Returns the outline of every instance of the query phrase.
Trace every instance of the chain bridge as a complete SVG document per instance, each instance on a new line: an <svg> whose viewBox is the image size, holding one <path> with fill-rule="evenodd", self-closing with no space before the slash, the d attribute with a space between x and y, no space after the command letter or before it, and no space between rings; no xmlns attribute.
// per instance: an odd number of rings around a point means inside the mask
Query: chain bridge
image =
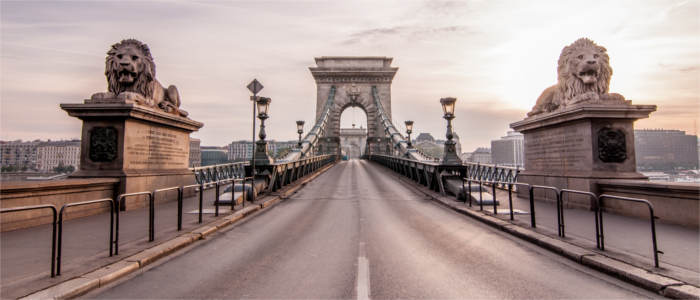
<svg viewBox="0 0 700 300"><path fill-rule="evenodd" d="M293 150L275 161L267 155L264 126L269 99L257 95L262 86L256 79L250 86L262 125L252 161L161 171L133 170L145 160L137 143L109 152L128 140L115 138L129 129L139 133L146 122L165 124L168 129L147 129L148 139L163 145L203 126L192 120L159 115L126 100L116 105L94 97L83 104L61 105L64 110L84 121L83 137L102 147L99 152L87 147L86 167L68 182L3 186L3 226L2 241L2 298L323 298L344 299L455 298L642 298L695 296L699 283L697 228L680 227L669 220L681 214L669 208L660 187L640 182L590 181L596 171L615 177L608 167L564 178L554 171L565 163L551 163L548 172L460 161L451 132L456 98L440 98L447 126L443 157L432 157L417 150L392 120L391 84L398 69L388 57L321 57L309 69L316 82L317 94L315 121ZM353 106L367 114L367 131L361 159L341 160L341 114ZM526 143L540 131L529 120L574 124L603 108L588 105L570 114L560 112L511 124L527 133ZM621 143L608 127L595 125L608 132L596 141ZM674 199L693 199L693 190L674 189ZM181 158L169 152L153 159L162 165ZM591 153L611 153L597 144ZM551 153L536 162L562 157ZM536 153L526 145L526 156ZM607 120L618 111L606 113ZM648 194L629 192L642 189Z"/></svg>

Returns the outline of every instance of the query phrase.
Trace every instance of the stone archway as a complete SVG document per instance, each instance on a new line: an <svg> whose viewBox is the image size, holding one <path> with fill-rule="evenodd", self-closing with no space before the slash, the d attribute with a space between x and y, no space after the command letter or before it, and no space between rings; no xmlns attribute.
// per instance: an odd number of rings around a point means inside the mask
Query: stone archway
<svg viewBox="0 0 700 300"><path fill-rule="evenodd" d="M317 84L316 122L320 119L332 86L336 88L333 106L330 110L329 122L318 146L325 153L340 153L340 117L345 108L353 106L363 109L367 115L367 140L381 143L390 142L385 136L384 129L379 119L378 112L372 93L372 87L376 87L383 109L391 120L391 84L394 76L399 69L391 66L392 58L384 57L323 57L315 58L317 66L309 68ZM386 149L378 144L376 149Z"/></svg>

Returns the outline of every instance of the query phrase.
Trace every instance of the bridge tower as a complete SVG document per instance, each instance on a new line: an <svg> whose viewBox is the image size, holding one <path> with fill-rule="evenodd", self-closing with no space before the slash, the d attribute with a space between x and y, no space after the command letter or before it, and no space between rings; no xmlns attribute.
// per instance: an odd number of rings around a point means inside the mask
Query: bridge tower
<svg viewBox="0 0 700 300"><path fill-rule="evenodd" d="M358 107L364 110L367 116L367 141L372 153L388 154L392 150L390 138L387 137L379 118L379 113L372 94L372 86L376 87L382 107L386 115L391 119L391 83L398 69L397 67L391 67L392 57L358 57L325 56L315 58L316 66L309 68L317 84L316 122L322 117L323 110L332 86L336 88L333 105L330 110L329 123L326 130L321 136L315 151L325 153L335 153L340 154L340 116L347 107Z"/></svg>

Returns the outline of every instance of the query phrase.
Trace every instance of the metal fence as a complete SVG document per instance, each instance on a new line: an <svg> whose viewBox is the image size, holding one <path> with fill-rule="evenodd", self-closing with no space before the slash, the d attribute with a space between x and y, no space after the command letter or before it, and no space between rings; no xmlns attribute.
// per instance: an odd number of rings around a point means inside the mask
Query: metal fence
<svg viewBox="0 0 700 300"><path fill-rule="evenodd" d="M530 213L530 226L536 229L536 211L534 195L535 190L551 191L556 200L557 224L556 224L558 236L565 238L564 195L577 194L590 197L593 201L594 221L596 240L596 246L600 251L605 251L604 242L603 207L605 199L634 202L646 205L649 210L649 217L651 233L651 242L653 249L654 267L659 267L658 253L664 253L658 250L654 210L653 206L648 200L603 194L598 196L592 193L585 191L566 189L560 189L551 186L535 185L517 182L518 168L499 167L494 165L466 164L461 166L445 165L429 162L423 162L403 158L381 155L370 155L369 159L379 163L412 180L431 189L445 193L442 187L443 173L460 174L462 182L462 193L465 204L472 206L471 192L473 183L479 185L479 210L483 212L482 190L485 185L490 185L492 189L493 205L493 215L497 216L497 206L496 185L506 188L508 192L509 210L509 219L514 221L514 214L512 202L514 187L527 189Z"/></svg>
<svg viewBox="0 0 700 300"><path fill-rule="evenodd" d="M140 192L120 194L114 199L108 198L64 204L58 211L54 205L45 205L27 206L1 209L0 214L31 210L50 209L53 216L51 242L51 277L60 275L62 256L62 245L64 215L68 208L72 207L107 203L109 207L109 239L108 244L109 256L118 255L119 247L119 231L120 227L119 218L121 206L127 198L141 196L147 198L149 215L148 228L148 241L152 243L155 239L155 214L156 197L168 191L177 191L177 231L181 231L182 227L184 192L193 189L198 193L198 224L203 223L203 195L205 189L214 187L216 192L214 201L215 209L215 216L219 215L220 194L219 190L221 186L232 185L230 209L234 212L236 203L235 192L235 185L241 183L242 205L248 200L246 186L248 181L251 181L250 185L253 196L255 194L255 182L252 177L245 177L244 167L248 163L234 163L230 164L192 168L198 184L170 187ZM338 156L332 155L323 155L321 156L311 157L292 162L279 163L272 165L273 171L268 184L268 190L276 190L299 179L317 171L322 167L336 161ZM255 201L253 197L249 201Z"/></svg>

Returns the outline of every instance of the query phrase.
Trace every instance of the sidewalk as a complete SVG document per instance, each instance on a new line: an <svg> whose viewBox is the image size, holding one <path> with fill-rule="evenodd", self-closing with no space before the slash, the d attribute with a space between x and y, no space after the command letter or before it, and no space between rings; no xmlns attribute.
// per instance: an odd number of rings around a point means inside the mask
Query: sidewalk
<svg viewBox="0 0 700 300"><path fill-rule="evenodd" d="M155 242L148 242L148 206L133 210L120 212L119 245L119 254L109 258L109 212L63 222L63 241L61 265L61 275L50 278L51 232L50 224L1 233L0 238L0 264L2 268L0 279L0 298L17 298L78 276L107 264L115 262L145 249L174 238L182 233L190 231L217 219L214 215L214 206L215 192L213 188L205 190L203 201L203 224L198 224L198 196L183 198L183 208L182 231L177 231L177 208L176 193L168 194L167 202L155 203ZM219 206L220 212L218 219L222 218L230 212L230 205ZM234 209L239 210L243 206L237 205ZM236 193L236 198L240 197L242 193Z"/></svg>
<svg viewBox="0 0 700 300"><path fill-rule="evenodd" d="M564 208L565 240L592 251L604 253L608 256L613 257L648 270L653 268L653 254L649 218L644 219L607 213L603 213L605 251L601 251L596 248L594 212L582 209ZM695 228L665 223L656 220L657 248L665 254L659 254L660 268L654 272L683 280L700 287L700 228ZM556 203L552 202L535 201L536 231L558 239L557 230ZM530 209L529 198L518 198L514 191L513 196L513 208L527 213L515 214L515 221L526 228L530 227ZM498 212L498 217L505 220L509 219L509 213L508 192L504 190L497 190L496 197L499 203ZM484 211L493 213L493 206L484 204ZM478 204L474 203L472 209L479 209Z"/></svg>

